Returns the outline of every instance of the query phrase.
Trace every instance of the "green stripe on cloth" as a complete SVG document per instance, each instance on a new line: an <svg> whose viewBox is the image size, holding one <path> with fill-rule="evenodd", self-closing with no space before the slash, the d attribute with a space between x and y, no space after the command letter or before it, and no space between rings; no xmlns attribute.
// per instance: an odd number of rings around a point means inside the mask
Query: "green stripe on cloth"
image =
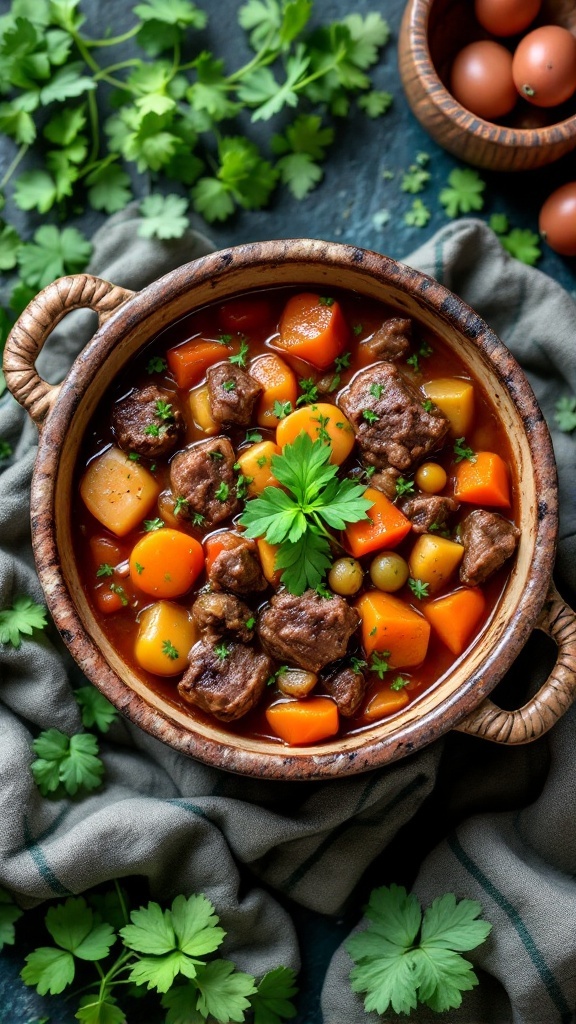
<svg viewBox="0 0 576 1024"><path fill-rule="evenodd" d="M207 821L212 821L206 813L201 807L184 798L172 798L167 801L168 804L175 805L180 807L202 818Z"/></svg>
<svg viewBox="0 0 576 1024"><path fill-rule="evenodd" d="M37 839L33 837L27 817L24 817L25 849L30 855L35 864L38 871L42 877L48 884L55 895L65 896L69 896L73 894L57 877L47 862L44 852ZM55 826L53 823L52 830Z"/></svg>
<svg viewBox="0 0 576 1024"><path fill-rule="evenodd" d="M448 838L448 845L460 863L474 879L504 912L508 917L521 940L532 962L544 984L549 996L561 1015L561 1024L570 1024L574 1020L574 1016L565 999L559 984L517 910L466 852L461 845L457 837L453 835Z"/></svg>
<svg viewBox="0 0 576 1024"><path fill-rule="evenodd" d="M362 793L356 807L349 820L343 822L326 836L313 853L298 866L281 887L288 894L302 879L307 872L312 869L323 857L331 846L348 830L358 828L366 828L381 824L383 815L393 810L404 800L410 796L422 786L427 780L427 776L421 773L407 785L382 809L378 809L377 820L359 821L354 817L362 808L375 785L381 782L381 775L377 775L370 779Z"/></svg>

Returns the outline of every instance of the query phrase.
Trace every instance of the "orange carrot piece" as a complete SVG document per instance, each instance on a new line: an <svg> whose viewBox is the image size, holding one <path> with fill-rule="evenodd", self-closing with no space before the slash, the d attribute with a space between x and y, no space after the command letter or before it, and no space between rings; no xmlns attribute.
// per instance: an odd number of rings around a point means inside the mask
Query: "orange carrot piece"
<svg viewBox="0 0 576 1024"><path fill-rule="evenodd" d="M430 633L430 625L427 620L398 597L376 590L367 590L354 604L361 617L361 629L362 645L368 658L373 652L389 652L388 660L391 667L399 668L419 665L426 657Z"/></svg>
<svg viewBox="0 0 576 1024"><path fill-rule="evenodd" d="M305 292L298 294L289 299L283 311L280 323L280 337L276 344L289 354L305 360L320 369L327 369L345 348L349 337L349 330L340 306L337 301L323 302L318 294Z"/></svg>
<svg viewBox="0 0 576 1024"><path fill-rule="evenodd" d="M364 710L362 717L365 721L376 721L392 714L408 705L410 701L409 695L404 688L397 691L392 690L389 684L381 689L372 697Z"/></svg>
<svg viewBox="0 0 576 1024"><path fill-rule="evenodd" d="M108 564L114 566L118 564L122 561L122 555L120 546L112 537L100 536L91 536L89 542L90 551L96 567L102 564Z"/></svg>
<svg viewBox="0 0 576 1024"><path fill-rule="evenodd" d="M383 493L373 488L367 488L364 497L374 503L368 511L369 520L363 520L349 525L345 531L345 544L353 555L358 558L371 552L385 548L393 548L398 545L411 529L411 522Z"/></svg>
<svg viewBox="0 0 576 1024"><path fill-rule="evenodd" d="M266 711L266 719L273 732L290 745L295 746L310 744L334 735L339 731L339 716L337 706L329 697L314 696L303 700L282 701L271 705Z"/></svg>
<svg viewBox="0 0 576 1024"><path fill-rule="evenodd" d="M305 432L315 441L320 439L331 446L330 463L341 466L352 450L355 440L353 427L337 406L331 403L319 402L296 409L278 423L276 434L277 444L282 448L287 444L292 444L300 433Z"/></svg>
<svg viewBox="0 0 576 1024"><path fill-rule="evenodd" d="M423 610L425 617L431 624L435 632L453 654L459 655L464 651L483 615L486 603L485 596L480 588L461 588L452 593L424 605Z"/></svg>
<svg viewBox="0 0 576 1024"><path fill-rule="evenodd" d="M288 403L294 407L297 398L298 388L296 375L281 357L273 353L267 353L255 359L250 365L249 374L262 385L263 391L259 398L256 410L257 421L260 426L272 428L276 427L280 421L278 416L274 412L275 402Z"/></svg>
<svg viewBox="0 0 576 1024"><path fill-rule="evenodd" d="M131 552L129 563L131 580L144 593L161 598L171 598L183 595L189 590L204 567L204 556L202 546L196 539L178 530L164 528L149 533L138 541Z"/></svg>
<svg viewBox="0 0 576 1024"><path fill-rule="evenodd" d="M509 474L507 464L497 453L481 451L475 454L475 462L464 460L456 466L454 494L458 500L476 504L500 507L510 507L510 497Z"/></svg>
<svg viewBox="0 0 576 1024"><path fill-rule="evenodd" d="M126 599L122 600L122 594L110 589L110 581L107 580L95 588L93 594L94 601L99 611L105 614L109 614L117 612L126 606Z"/></svg>
<svg viewBox="0 0 576 1024"><path fill-rule="evenodd" d="M205 375L209 367L228 358L232 352L232 348L221 344L215 341L209 341L195 338L174 348L168 350L166 354L169 366L179 388L189 388L199 383Z"/></svg>
<svg viewBox="0 0 576 1024"><path fill-rule="evenodd" d="M224 331L231 332L248 333L265 325L272 317L272 307L268 300L261 298L241 297L229 301L220 308L218 314L218 321Z"/></svg>

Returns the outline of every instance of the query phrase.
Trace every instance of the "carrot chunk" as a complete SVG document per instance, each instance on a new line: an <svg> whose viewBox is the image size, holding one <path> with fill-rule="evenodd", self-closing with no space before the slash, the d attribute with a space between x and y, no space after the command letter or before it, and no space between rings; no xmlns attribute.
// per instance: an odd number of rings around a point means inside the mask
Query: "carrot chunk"
<svg viewBox="0 0 576 1024"><path fill-rule="evenodd" d="M375 590L369 590L360 596L355 605L361 617L361 629L362 645L367 656L375 652L389 652L388 660L391 667L398 668L419 665L425 658L428 647L430 632L430 625L427 620L398 597Z"/></svg>
<svg viewBox="0 0 576 1024"><path fill-rule="evenodd" d="M301 407L288 415L278 423L276 435L277 444L280 448L293 443L301 432L307 433L313 441L322 440L331 447L330 463L340 466L349 455L354 445L355 437L352 425L336 405L329 403L314 403L316 404Z"/></svg>
<svg viewBox="0 0 576 1024"><path fill-rule="evenodd" d="M411 522L383 493L373 488L367 488L364 497L374 503L368 511L369 520L364 520L348 525L345 531L345 543L353 555L358 558L371 552L385 548L392 548L398 545L411 529Z"/></svg>
<svg viewBox="0 0 576 1024"><path fill-rule="evenodd" d="M349 330L340 306L336 301L324 300L317 294L305 292L294 295L286 304L280 322L280 338L276 344L290 354L305 360L320 369L327 369L345 348L349 337Z"/></svg>
<svg viewBox="0 0 576 1024"><path fill-rule="evenodd" d="M510 507L510 495L509 474L507 464L497 453L481 451L475 454L475 461L466 460L457 465L455 471L455 480L454 495L460 501L489 506L504 507Z"/></svg>
<svg viewBox="0 0 576 1024"><path fill-rule="evenodd" d="M267 353L255 359L250 365L249 371L251 376L262 385L263 391L259 397L256 412L256 418L259 425L263 427L275 428L281 420L274 411L277 402L283 405L287 403L294 407L297 397L298 388L296 375L281 357L273 353Z"/></svg>
<svg viewBox="0 0 576 1024"><path fill-rule="evenodd" d="M94 602L99 611L105 614L111 614L120 611L126 604L126 599L123 600L121 592L110 590L110 582L104 582L96 587L93 592Z"/></svg>
<svg viewBox="0 0 576 1024"><path fill-rule="evenodd" d="M195 338L166 351L169 366L179 388L189 388L199 383L205 375L208 368L213 365L226 359L232 353L232 349L215 341L209 341Z"/></svg>
<svg viewBox="0 0 576 1024"><path fill-rule="evenodd" d="M479 588L461 588L452 593L434 600L423 607L423 611L426 618L431 624L435 632L453 654L460 655L466 647L482 617L486 604L485 596Z"/></svg>
<svg viewBox="0 0 576 1024"><path fill-rule="evenodd" d="M204 558L202 545L192 537L178 530L164 528L149 533L138 541L131 552L129 563L132 582L145 593L159 598L171 598L180 596L189 590L204 567Z"/></svg>
<svg viewBox="0 0 576 1024"><path fill-rule="evenodd" d="M218 321L223 330L231 332L241 332L248 333L265 325L272 318L272 307L270 302L263 298L240 297L229 301L221 307L218 313Z"/></svg>
<svg viewBox="0 0 576 1024"><path fill-rule="evenodd" d="M339 716L336 704L329 697L316 696L301 700L282 701L271 705L266 711L266 719L273 732L290 745L295 746L310 744L337 734L339 726Z"/></svg>

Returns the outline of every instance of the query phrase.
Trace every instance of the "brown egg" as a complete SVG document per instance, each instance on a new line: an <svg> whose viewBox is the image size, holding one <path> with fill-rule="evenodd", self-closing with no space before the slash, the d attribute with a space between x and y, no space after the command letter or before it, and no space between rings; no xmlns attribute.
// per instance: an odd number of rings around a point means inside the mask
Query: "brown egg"
<svg viewBox="0 0 576 1024"><path fill-rule="evenodd" d="M538 13L541 5L541 0L475 0L475 15L477 20L486 30L494 35L503 37L517 34L526 30Z"/></svg>
<svg viewBox="0 0 576 1024"><path fill-rule="evenodd" d="M576 37L568 30L556 25L548 25L534 30L524 37L518 45L513 56L512 71L514 82L519 93L531 103L541 107L551 107L561 104L572 96L576 89Z"/></svg>
<svg viewBox="0 0 576 1024"><path fill-rule="evenodd" d="M567 256L576 256L576 181L563 185L552 193L542 206L539 217L539 229L542 236L549 246L559 254Z"/></svg>
<svg viewBox="0 0 576 1024"><path fill-rule="evenodd" d="M452 66L450 88L455 99L465 108L483 119L490 121L503 116L512 110L518 98L512 75L512 55L504 46L493 41L485 40L466 45L457 55Z"/></svg>

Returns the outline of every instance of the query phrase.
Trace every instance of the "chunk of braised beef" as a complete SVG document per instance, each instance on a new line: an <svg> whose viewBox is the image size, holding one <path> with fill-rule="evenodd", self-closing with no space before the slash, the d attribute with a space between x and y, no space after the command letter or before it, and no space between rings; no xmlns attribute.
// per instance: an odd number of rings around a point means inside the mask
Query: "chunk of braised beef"
<svg viewBox="0 0 576 1024"><path fill-rule="evenodd" d="M362 349L367 350L370 354L373 360L380 360L393 361L401 359L408 353L412 338L412 321L406 318L394 317L383 322L370 337L361 343Z"/></svg>
<svg viewBox="0 0 576 1024"><path fill-rule="evenodd" d="M441 446L449 430L449 421L435 405L429 412L424 406L424 397L402 374L395 365L389 362L381 362L360 371L347 389L339 395L338 403L352 424L364 461L380 469L392 467L404 472L408 470L424 456Z"/></svg>
<svg viewBox="0 0 576 1024"><path fill-rule="evenodd" d="M362 673L354 671L352 667L348 666L339 670L323 679L323 685L325 690L334 700L337 705L340 714L344 717L352 717L360 707L367 687L367 683Z"/></svg>
<svg viewBox="0 0 576 1024"><path fill-rule="evenodd" d="M158 459L171 454L184 430L184 416L173 394L155 385L149 385L142 389L137 389L115 403L112 410L112 427L118 446L126 452L134 452L149 459Z"/></svg>
<svg viewBox="0 0 576 1024"><path fill-rule="evenodd" d="M268 585L263 573L255 542L234 531L230 531L219 535L219 540L223 543L224 547L211 563L208 569L208 578L212 586L216 589L227 590L236 594L245 595L264 590Z"/></svg>
<svg viewBox="0 0 576 1024"><path fill-rule="evenodd" d="M213 419L220 423L246 426L250 424L255 403L262 391L262 386L246 372L236 365L229 362L223 362L209 368L207 372L208 395Z"/></svg>
<svg viewBox="0 0 576 1024"><path fill-rule="evenodd" d="M248 642L253 639L254 631L253 627L254 619L251 611L246 604L234 595L223 592L211 592L198 595L192 607L192 616L200 631L218 637L226 635L231 635L243 642Z"/></svg>
<svg viewBox="0 0 576 1024"><path fill-rule="evenodd" d="M391 467L388 467L382 470L374 472L370 477L368 481L369 486L382 492L389 500L393 501L396 497L396 485L400 475L399 471Z"/></svg>
<svg viewBox="0 0 576 1024"><path fill-rule="evenodd" d="M269 603L260 614L257 629L262 645L269 654L278 661L316 672L332 661L344 656L351 636L359 624L360 618L358 613L342 596L334 595L329 599L320 596L310 588L299 596L284 591L272 597Z"/></svg>
<svg viewBox="0 0 576 1024"><path fill-rule="evenodd" d="M413 532L421 534L444 526L450 514L456 511L459 506L453 497L428 494L418 494L403 499L399 504L401 510L407 518L411 520Z"/></svg>
<svg viewBox="0 0 576 1024"><path fill-rule="evenodd" d="M243 644L233 642L216 644L203 639L192 646L189 657L189 666L178 685L178 691L184 700L223 721L228 722L242 717L254 707L260 700L273 669L272 662L267 655Z"/></svg>
<svg viewBox="0 0 576 1024"><path fill-rule="evenodd" d="M176 503L178 498L182 499L179 515L191 519L195 515L202 516L206 525L211 526L224 521L237 512L240 505L236 492L237 477L234 469L235 461L234 451L228 439L223 437L215 437L195 444L177 453L170 465L170 482Z"/></svg>
<svg viewBox="0 0 576 1024"><path fill-rule="evenodd" d="M461 583L471 586L476 586L484 583L511 557L517 546L520 532L516 526L499 514L485 510L475 510L468 514L461 524L460 531L460 539L464 547L464 553L459 574Z"/></svg>

